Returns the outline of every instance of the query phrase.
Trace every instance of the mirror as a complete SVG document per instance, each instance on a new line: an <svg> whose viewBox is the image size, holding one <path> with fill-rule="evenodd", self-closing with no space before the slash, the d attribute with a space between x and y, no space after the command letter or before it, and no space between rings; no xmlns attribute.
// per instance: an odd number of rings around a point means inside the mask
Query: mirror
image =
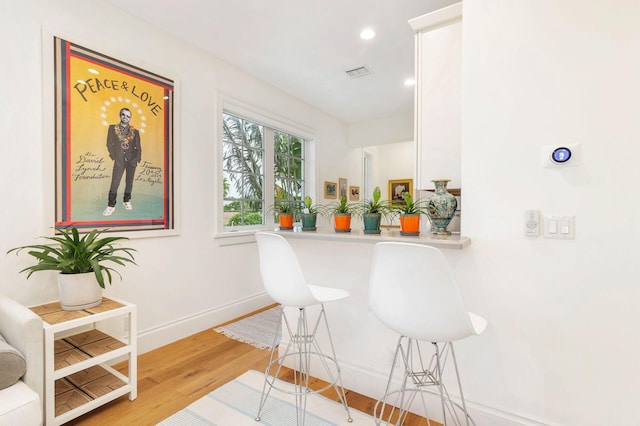
<svg viewBox="0 0 640 426"><path fill-rule="evenodd" d="M389 180L415 179L414 171L415 163L415 146L412 141L362 147L362 177L361 200L371 199L373 190L376 186L380 187L383 199L391 199L388 188ZM452 232L460 233L460 217L461 199L459 192L451 191L458 197L458 210L449 227ZM419 191L414 195L420 198L427 198L431 192ZM424 230L428 229L428 222L424 221L422 225ZM390 225L397 225L397 219Z"/></svg>
<svg viewBox="0 0 640 426"><path fill-rule="evenodd" d="M414 179L415 149L414 141L407 141L382 145L368 146L362 148L362 178L361 199L371 199L373 190L377 186L381 187L382 199L391 199L391 194L388 194L388 184L389 180L409 179Z"/></svg>

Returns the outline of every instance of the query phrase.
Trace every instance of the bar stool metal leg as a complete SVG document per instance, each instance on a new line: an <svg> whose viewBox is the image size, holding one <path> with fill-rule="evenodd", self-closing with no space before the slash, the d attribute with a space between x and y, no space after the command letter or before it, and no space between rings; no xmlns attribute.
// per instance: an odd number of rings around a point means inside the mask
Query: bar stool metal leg
<svg viewBox="0 0 640 426"><path fill-rule="evenodd" d="M289 339L283 353L275 354L276 349L273 345L269 363L265 372L265 380L258 412L255 421L261 421L261 414L270 392L274 389L295 396L297 425L303 426L305 422L307 399L308 394L312 392L319 393L333 387L347 413L348 423L352 421L346 397L331 335L323 304L321 304L321 310L311 329L306 308L299 308L297 322L294 332L284 311L282 312L279 327L284 323ZM328 384L319 390L313 390L309 388L314 361L318 361L328 378ZM286 359L293 361L293 385L285 388L275 381L279 376L283 364ZM324 354L316 338L317 331L322 323L325 328L330 341L331 355ZM271 374L273 368L275 372Z"/></svg>
<svg viewBox="0 0 640 426"><path fill-rule="evenodd" d="M376 425L402 425L410 412L412 406L418 397L425 415L426 425L431 425L425 396L429 394L437 396L440 400L443 421L444 425L476 425L468 413L463 393L453 345L449 342L442 344L432 343L434 352L428 363L422 352L419 341L400 335L396 349L389 377L384 394L377 402L374 409L374 416ZM461 403L457 403L451 398L443 381L443 372L449 359L453 363L460 396ZM397 365L401 360L403 369L403 376L399 389L392 390L394 374ZM435 392L429 388L436 388Z"/></svg>

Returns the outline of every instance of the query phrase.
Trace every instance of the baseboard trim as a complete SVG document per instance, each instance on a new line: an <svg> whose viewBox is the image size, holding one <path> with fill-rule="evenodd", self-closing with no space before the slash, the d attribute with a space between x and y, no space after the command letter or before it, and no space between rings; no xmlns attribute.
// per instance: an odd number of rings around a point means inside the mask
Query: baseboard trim
<svg viewBox="0 0 640 426"><path fill-rule="evenodd" d="M341 372L343 381L345 387L374 399L380 398L384 392L388 378L389 372L381 372L364 369L358 366L340 359ZM475 422L477 426L548 426L551 424L532 419L526 416L481 404L471 401L467 396L466 401L468 410Z"/></svg>
<svg viewBox="0 0 640 426"><path fill-rule="evenodd" d="M141 354L152 350L189 336L209 328L213 328L218 325L269 305L274 302L265 292L250 297L238 300L180 318L174 320L154 327L139 331L137 335L138 339L138 353Z"/></svg>

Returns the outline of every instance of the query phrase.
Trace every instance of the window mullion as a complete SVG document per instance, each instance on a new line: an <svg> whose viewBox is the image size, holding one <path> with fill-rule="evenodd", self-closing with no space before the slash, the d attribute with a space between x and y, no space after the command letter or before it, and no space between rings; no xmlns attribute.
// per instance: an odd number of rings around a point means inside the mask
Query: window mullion
<svg viewBox="0 0 640 426"><path fill-rule="evenodd" d="M274 174L274 130L265 126L264 131L264 139L263 143L265 152L264 159L264 182L263 193L265 202L263 208L263 216L265 225L270 226L275 224L273 214L266 214L265 211L273 204L274 196L275 177Z"/></svg>

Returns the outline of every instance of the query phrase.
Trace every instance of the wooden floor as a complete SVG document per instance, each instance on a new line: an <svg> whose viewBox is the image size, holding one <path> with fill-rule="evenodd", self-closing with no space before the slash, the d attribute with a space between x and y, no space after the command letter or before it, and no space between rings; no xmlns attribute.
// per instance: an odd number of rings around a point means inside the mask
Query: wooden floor
<svg viewBox="0 0 640 426"><path fill-rule="evenodd" d="M269 359L269 352L228 338L209 329L138 356L138 398L131 402L126 395L66 424L70 425L154 425L224 384L250 370L264 371ZM350 407L371 415L375 404L375 400L347 390L347 400ZM426 425L425 420L412 416L403 424L407 426ZM325 396L335 399L337 398L328 391ZM127 365L117 366L124 373ZM282 377L286 381L289 371L285 371ZM317 387L323 383L318 381Z"/></svg>

